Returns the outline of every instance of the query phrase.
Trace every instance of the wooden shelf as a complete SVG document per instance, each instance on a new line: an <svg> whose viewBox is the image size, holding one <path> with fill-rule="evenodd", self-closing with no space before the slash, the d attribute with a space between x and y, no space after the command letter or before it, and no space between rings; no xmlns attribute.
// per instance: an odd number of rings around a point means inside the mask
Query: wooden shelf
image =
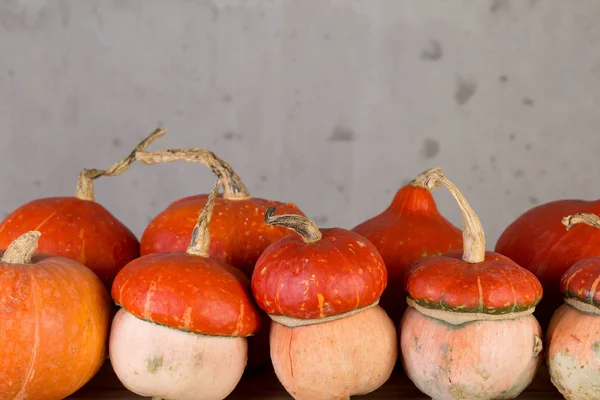
<svg viewBox="0 0 600 400"><path fill-rule="evenodd" d="M245 399L249 400L278 399L292 399L279 383L271 367L266 366L244 376L234 392L227 399ZM143 398L130 392L122 386L113 371L108 361L92 381L69 399L107 400L112 399L131 400ZM430 400L430 397L423 395L408 379L401 371L396 371L385 385L375 392L365 396L355 397L357 399L392 399L419 400ZM524 400L531 399L550 400L563 398L550 382L548 372L545 366L542 366L535 380L530 386L518 399Z"/></svg>

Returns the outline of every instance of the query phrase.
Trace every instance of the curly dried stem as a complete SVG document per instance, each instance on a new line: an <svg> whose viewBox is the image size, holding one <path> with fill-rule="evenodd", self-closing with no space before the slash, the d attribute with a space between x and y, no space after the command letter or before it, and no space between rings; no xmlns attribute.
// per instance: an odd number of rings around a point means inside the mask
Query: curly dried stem
<svg viewBox="0 0 600 400"><path fill-rule="evenodd" d="M322 238L322 234L314 222L304 216L294 215L282 215L274 216L276 207L269 207L265 213L265 223L271 226L281 226L289 229L300 235L305 243L316 242Z"/></svg>
<svg viewBox="0 0 600 400"><path fill-rule="evenodd" d="M230 200L242 200L251 198L250 194L240 178L229 164L218 157L211 151L200 148L189 148L187 149L170 149L152 152L138 152L136 158L139 162L150 165L178 161L197 162L209 167L214 174L222 181L224 188L223 198Z"/></svg>
<svg viewBox="0 0 600 400"><path fill-rule="evenodd" d="M161 128L155 130L136 146L134 150L125 158L117 162L105 170L95 169L85 169L80 172L78 178L78 182L75 197L84 200L95 201L94 192L93 180L103 176L115 176L123 173L131 166L136 159L136 152L144 150L155 140L164 135L167 131Z"/></svg>
<svg viewBox="0 0 600 400"><path fill-rule="evenodd" d="M36 251L38 247L38 242L41 235L40 231L30 231L17 238L10 244L1 258L1 262L12 264L27 264L31 263L32 256Z"/></svg>
<svg viewBox="0 0 600 400"><path fill-rule="evenodd" d="M600 217L594 214L588 213L577 213L564 217L561 221L563 225L565 225L567 231L571 229L574 226L578 224L583 224L600 229Z"/></svg>
<svg viewBox="0 0 600 400"><path fill-rule="evenodd" d="M443 174L441 168L436 167L425 171L420 174L408 184L410 185L426 189L430 190L426 187L424 182L428 175L429 175L434 172L438 174Z"/></svg>
<svg viewBox="0 0 600 400"><path fill-rule="evenodd" d="M203 209L200 213L196 224L192 233L191 241L186 251L189 254L204 257L209 257L210 235L209 226L218 192L222 182L219 178L210 192L206 203Z"/></svg>
<svg viewBox="0 0 600 400"><path fill-rule="evenodd" d="M464 244L463 261L470 263L477 263L485 261L485 241L484 232L480 220L458 188L444 176L440 168L433 168L423 174L422 180L423 185L430 190L445 186L456 200L462 212L463 226L463 240Z"/></svg>

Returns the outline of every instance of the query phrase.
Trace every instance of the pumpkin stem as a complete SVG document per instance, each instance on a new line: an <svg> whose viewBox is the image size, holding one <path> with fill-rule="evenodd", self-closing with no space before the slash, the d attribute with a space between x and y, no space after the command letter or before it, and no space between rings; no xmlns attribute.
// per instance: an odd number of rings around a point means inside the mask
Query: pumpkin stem
<svg viewBox="0 0 600 400"><path fill-rule="evenodd" d="M473 263L477 263L485 261L485 241L484 232L480 220L457 187L445 177L440 168L433 168L422 174L421 181L425 187L431 190L438 188L442 185L446 187L458 203L462 213L463 221L463 234L464 250L462 258L464 262Z"/></svg>
<svg viewBox="0 0 600 400"><path fill-rule="evenodd" d="M410 185L426 189L430 189L426 187L424 182L428 175L429 175L435 171L435 173L442 174L442 169L437 167L425 171L420 174L408 184Z"/></svg>
<svg viewBox="0 0 600 400"><path fill-rule="evenodd" d="M274 216L276 207L269 207L266 211L264 220L267 225L274 226L281 226L292 230L296 233L300 235L305 243L310 243L315 242L321 239L322 235L316 224L306 217L297 215L282 215Z"/></svg>
<svg viewBox="0 0 600 400"><path fill-rule="evenodd" d="M185 253L203 257L209 257L210 235L209 226L218 192L222 182L218 179L209 194L206 204L200 213L196 224L193 230L191 240L191 241Z"/></svg>
<svg viewBox="0 0 600 400"><path fill-rule="evenodd" d="M29 264L33 255L36 251L38 247L38 242L41 235L40 231L30 231L20 236L11 243L5 251L0 261L9 264Z"/></svg>
<svg viewBox="0 0 600 400"><path fill-rule="evenodd" d="M107 170L93 169L85 169L80 172L78 178L78 182L75 197L84 200L95 201L94 192L93 180L103 176L115 176L123 173L131 166L136 159L136 152L144 150L154 141L168 132L163 128L158 128L137 145L133 151L125 158L112 165Z"/></svg>
<svg viewBox="0 0 600 400"><path fill-rule="evenodd" d="M596 228L600 228L600 217L594 214L588 213L576 213L571 215L564 217L561 221L563 225L565 225L567 231L571 229L574 226L578 224L585 224Z"/></svg>
<svg viewBox="0 0 600 400"><path fill-rule="evenodd" d="M223 184L224 188L223 198L230 200L243 200L251 198L250 194L240 178L229 164L217 156L211 151L200 148L188 148L186 149L170 149L152 152L147 152L141 151L136 154L136 159L140 162L149 165L177 161L198 162L210 168L211 170Z"/></svg>

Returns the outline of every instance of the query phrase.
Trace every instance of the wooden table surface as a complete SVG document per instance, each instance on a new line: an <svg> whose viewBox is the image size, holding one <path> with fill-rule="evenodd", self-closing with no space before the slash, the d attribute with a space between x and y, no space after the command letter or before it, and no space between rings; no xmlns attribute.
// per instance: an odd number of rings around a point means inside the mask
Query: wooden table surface
<svg viewBox="0 0 600 400"><path fill-rule="evenodd" d="M227 399L292 399L279 383L271 367L266 366L244 376L234 392ZM92 399L96 400L113 399L131 400L143 398L130 392L123 387L117 378L108 361L92 381L69 399ZM401 371L395 371L389 381L377 391L365 396L355 397L357 399L385 399L430 400L430 397L423 395L406 377ZM550 381L546 367L542 366L535 380L530 386L518 399L540 399L550 400L563 398L553 386Z"/></svg>

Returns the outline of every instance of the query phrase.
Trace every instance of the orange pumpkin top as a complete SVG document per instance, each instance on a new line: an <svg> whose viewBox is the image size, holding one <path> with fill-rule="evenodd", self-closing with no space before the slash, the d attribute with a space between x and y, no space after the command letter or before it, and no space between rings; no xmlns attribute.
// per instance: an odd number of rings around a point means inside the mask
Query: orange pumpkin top
<svg viewBox="0 0 600 400"><path fill-rule="evenodd" d="M487 251L483 261L476 263L469 263L462 260L463 250L457 250L439 257L426 258L418 262L410 272L406 281L406 290L409 296L418 304L427 308L472 313L501 314L523 311L535 306L539 302L542 295L542 289L539 282L532 273L520 267L509 259L499 254Z"/></svg>
<svg viewBox="0 0 600 400"><path fill-rule="evenodd" d="M600 288L598 284L600 281L600 257L590 257L590 258L579 260L562 276L560 284L560 290L566 301L573 299L593 307L600 309ZM584 213L579 213L562 218L563 223L569 231L575 224L585 224L595 228L600 232L600 218L594 214Z"/></svg>
<svg viewBox="0 0 600 400"><path fill-rule="evenodd" d="M0 343L0 399L65 399L79 389L95 375L105 360L105 348L109 327L109 298L106 289L95 274L89 269L75 261L61 257L35 253L40 232L28 232L18 238L5 250L0 251Z"/></svg>
<svg viewBox="0 0 600 400"><path fill-rule="evenodd" d="M388 208L352 229L373 243L385 261L389 277L396 276L403 277L408 266L418 259L429 256L439 255L462 247L462 232L444 217L439 212L431 192L422 185L421 175L409 184L399 189Z"/></svg>
<svg viewBox="0 0 600 400"><path fill-rule="evenodd" d="M138 160L144 163L150 164L180 160L201 162L210 166L213 171L224 183L224 193L216 201L210 229L211 239L209 253L210 257L222 260L239 268L250 277L256 261L267 246L290 232L284 228L265 225L263 219L267 208L274 206L292 214L304 215L295 204L285 204L280 202L251 197L239 177L228 164L213 153L202 149L184 149L138 154ZM183 252L190 240L191 233L200 210L206 205L207 195L203 194L188 197L175 201L151 220L142 235L140 245L141 255L160 252Z"/></svg>
<svg viewBox="0 0 600 400"><path fill-rule="evenodd" d="M33 200L21 206L8 215L0 224L0 248L5 248L18 237L29 231L40 231L42 235L39 242L38 252L69 258L85 265L97 274L109 289L117 272L130 261L139 256L139 242L135 235L121 222L105 208L94 201L93 180L103 176L112 176L120 174L127 170L135 160L135 152L144 149L153 141L167 132L159 128L142 141L129 156L113 165L108 170L85 169L79 175L77 191L75 197L56 197Z"/></svg>
<svg viewBox="0 0 600 400"><path fill-rule="evenodd" d="M123 268L116 278L112 290L112 297L116 303L138 318L184 331L201 334L221 336L247 336L252 334L259 328L260 320L259 311L254 303L250 293L250 280L238 269L222 261L207 257L210 238L207 232L219 186L218 182L210 195L206 206L202 211L192 235L193 239L186 252L156 253L145 255L131 262Z"/></svg>
<svg viewBox="0 0 600 400"><path fill-rule="evenodd" d="M156 253L143 256L131 262L117 275L112 290L112 297L116 303L138 318L188 332L211 335L228 336L249 336L257 330L260 320L250 294L250 281L241 271L219 260L183 253Z"/></svg>
<svg viewBox="0 0 600 400"><path fill-rule="evenodd" d="M252 288L257 304L269 315L278 315L301 319L315 319L338 315L368 306L376 302L380 297L387 284L387 274L385 265L375 246L365 238L354 232L340 228L318 229L314 223L305 217L290 215L274 216L275 208L270 208L265 215L265 221L269 224L284 226L296 231L299 235L288 235L269 246L258 260L252 278Z"/></svg>
<svg viewBox="0 0 600 400"><path fill-rule="evenodd" d="M410 269L406 278L406 289L409 299L424 310L437 310L463 314L468 319L485 319L489 316L501 316L531 310L537 305L542 296L542 287L535 276L509 259L497 253L485 251L485 239L479 219L458 189L437 170L433 169L426 173L425 184L432 189L445 185L458 202L463 214L463 237L464 249L451 252L442 256L425 258L416 262Z"/></svg>
<svg viewBox="0 0 600 400"><path fill-rule="evenodd" d="M600 308L600 290L598 283L600 276L600 257L591 257L593 258L584 259L577 262L563 275L560 285L560 289L565 298L572 298L595 307Z"/></svg>

